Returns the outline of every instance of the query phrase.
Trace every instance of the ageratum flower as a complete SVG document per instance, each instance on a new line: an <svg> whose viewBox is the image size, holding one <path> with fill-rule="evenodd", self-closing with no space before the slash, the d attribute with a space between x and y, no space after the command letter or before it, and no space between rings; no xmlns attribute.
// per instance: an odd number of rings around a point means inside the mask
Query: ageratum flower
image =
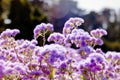
<svg viewBox="0 0 120 80"><path fill-rule="evenodd" d="M46 24L48 30L52 32L54 31L54 28L52 24L48 23L49 24Z"/></svg>
<svg viewBox="0 0 120 80"><path fill-rule="evenodd" d="M48 64L54 64L52 65L57 64L58 64L59 61L63 61L65 59L65 55L66 51L65 47L62 46L57 44L53 44L49 45L45 45L43 49L42 48L41 53L39 57L41 58L41 56L43 56L45 60L46 60Z"/></svg>
<svg viewBox="0 0 120 80"><path fill-rule="evenodd" d="M104 56L102 54L98 53L93 53L88 56L91 57L91 58L96 60L94 61L100 62L98 63L106 62L106 60Z"/></svg>
<svg viewBox="0 0 120 80"><path fill-rule="evenodd" d="M69 33L66 38L68 39L65 39L71 42L71 43L76 45L76 47L84 47L90 44L87 42L90 42L90 39L91 37L88 32L85 31L81 29L73 29L70 35Z"/></svg>
<svg viewBox="0 0 120 80"><path fill-rule="evenodd" d="M0 78L1 80L4 74L3 73L3 71L2 66L0 64Z"/></svg>
<svg viewBox="0 0 120 80"><path fill-rule="evenodd" d="M101 45L99 46L103 45L103 40L101 38L97 38L96 40L96 44Z"/></svg>
<svg viewBox="0 0 120 80"><path fill-rule="evenodd" d="M65 74L67 68L67 64L68 63L64 62L63 63L62 62L58 68L57 73L58 74Z"/></svg>
<svg viewBox="0 0 120 80"><path fill-rule="evenodd" d="M78 27L79 26L83 23L84 23L84 20L81 18L75 17L77 18L71 18L67 21L66 22L63 29L63 34L65 35L70 33L73 29Z"/></svg>
<svg viewBox="0 0 120 80"><path fill-rule="evenodd" d="M48 42L51 42L52 41L56 43L57 44L64 44L64 42L65 36L63 34L59 33L54 33L50 34L50 36L48 38Z"/></svg>
<svg viewBox="0 0 120 80"><path fill-rule="evenodd" d="M98 53L94 53L90 54L88 58L90 59L91 65L96 64L90 68L92 71L97 71L104 70L106 66L107 62L105 58L102 54Z"/></svg>
<svg viewBox="0 0 120 80"><path fill-rule="evenodd" d="M45 38L45 34L50 31L53 31L53 25L49 23L48 24L42 23L36 26L34 30L34 37L31 41L23 39L19 40L15 40L14 37L16 35L20 32L16 29L10 30L12 29L7 29L1 33L0 38L0 80L5 78L5 80L9 78L10 80L14 79L27 80L97 80L98 78L101 80L107 80L105 79L114 80L120 80L119 73L120 75L120 53L116 52L107 52L106 54L100 49L94 49L94 46L103 44L101 37L108 34L107 33L106 31L102 29L97 29L90 32L90 34L82 29L77 29L83 22L84 24L84 20L80 18L70 18L65 24L63 29L63 33L59 33L55 32L51 34L48 38L48 42L54 42L53 44L49 44L41 46L41 47L37 45L38 43L36 39L40 36L44 38ZM77 48L76 50L74 47L75 45Z"/></svg>
<svg viewBox="0 0 120 80"><path fill-rule="evenodd" d="M38 43L38 41L34 39L30 41L32 42L31 43L35 45L39 44Z"/></svg>
<svg viewBox="0 0 120 80"><path fill-rule="evenodd" d="M105 55L106 58L110 60L116 61L116 60L120 59L120 53L118 52L112 51L108 51Z"/></svg>
<svg viewBox="0 0 120 80"><path fill-rule="evenodd" d="M24 75L26 74L26 71L24 67L22 66L17 65L14 67L14 71L15 69L19 74Z"/></svg>
<svg viewBox="0 0 120 80"><path fill-rule="evenodd" d="M43 36L47 31L51 31L51 33L54 29L53 30L53 25L49 23L48 24L42 23L38 25L35 27L35 28L33 32L34 34L34 39L38 38L39 36Z"/></svg>
<svg viewBox="0 0 120 80"><path fill-rule="evenodd" d="M100 80L108 80L108 79L104 77Z"/></svg>
<svg viewBox="0 0 120 80"><path fill-rule="evenodd" d="M42 74L42 71L41 71L35 70L37 71L31 71L29 74L29 75L34 76L34 75L39 76Z"/></svg>
<svg viewBox="0 0 120 80"><path fill-rule="evenodd" d="M44 77L40 78L40 80L46 80L46 78L42 78Z"/></svg>
<svg viewBox="0 0 120 80"><path fill-rule="evenodd" d="M93 30L90 32L91 36L98 38L100 38L105 35L107 35L107 32L103 29L95 29L97 30Z"/></svg>
<svg viewBox="0 0 120 80"><path fill-rule="evenodd" d="M17 29L7 29L1 33L0 38L11 37L11 36L15 36L19 33L21 32Z"/></svg>

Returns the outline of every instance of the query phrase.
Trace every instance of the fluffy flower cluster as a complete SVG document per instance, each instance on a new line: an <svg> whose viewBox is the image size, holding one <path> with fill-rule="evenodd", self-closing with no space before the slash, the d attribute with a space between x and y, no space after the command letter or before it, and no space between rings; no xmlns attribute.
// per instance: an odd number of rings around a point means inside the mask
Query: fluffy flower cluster
<svg viewBox="0 0 120 80"><path fill-rule="evenodd" d="M14 30L8 29L7 29L1 33L0 38L4 38L12 36L15 36L19 33L21 32L17 29L12 29Z"/></svg>
<svg viewBox="0 0 120 80"><path fill-rule="evenodd" d="M100 38L104 35L107 35L107 32L105 30L101 29L95 29L97 30L92 30L90 33L93 37Z"/></svg>
<svg viewBox="0 0 120 80"><path fill-rule="evenodd" d="M48 23L49 24L42 23L38 25L37 25L34 30L34 37L35 39L39 37L40 36L44 36L46 32L47 33L49 31L53 31L54 29L52 24Z"/></svg>
<svg viewBox="0 0 120 80"><path fill-rule="evenodd" d="M48 38L48 42L51 42L52 41L56 43L57 44L64 44L64 42L65 36L63 34L54 32L54 33L51 34Z"/></svg>
<svg viewBox="0 0 120 80"><path fill-rule="evenodd" d="M79 26L83 23L84 23L84 20L81 18L75 17L77 18L71 18L67 21L66 22L63 29L63 34L65 35L70 33L73 29L78 27Z"/></svg>
<svg viewBox="0 0 120 80"><path fill-rule="evenodd" d="M79 18L70 18L65 24L64 28L63 29L63 34L61 33L57 33L55 32L51 34L50 35L47 40L50 42L55 42L51 44L46 44L42 46L37 46L38 43L36 39L37 37L42 36L47 32L45 31L53 31L53 26L50 24L46 24L42 23L42 24L36 26L34 30L34 39L30 41L28 40L21 39L19 40L15 40L14 38L19 32L19 30L15 29L12 30L8 29L2 32L0 36L0 80L14 80L12 79L19 80L120 80L120 53L118 52L114 52L108 51L107 53L103 53L101 49L94 49L94 46L103 44L101 37L108 34L105 30L101 29L92 30L90 33L87 32L82 29L77 29L77 27L81 25L84 21L83 19ZM78 48L76 49L75 49L70 45L74 45Z"/></svg>

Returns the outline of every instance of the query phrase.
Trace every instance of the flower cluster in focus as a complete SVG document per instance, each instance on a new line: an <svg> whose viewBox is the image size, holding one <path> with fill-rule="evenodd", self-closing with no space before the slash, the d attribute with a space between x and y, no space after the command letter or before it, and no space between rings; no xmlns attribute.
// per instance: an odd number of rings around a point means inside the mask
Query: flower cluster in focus
<svg viewBox="0 0 120 80"><path fill-rule="evenodd" d="M81 18L75 17L77 18L71 18L67 21L66 22L63 29L63 33L55 32L53 32L53 25L49 23L48 24L42 23L36 26L33 32L34 33L34 37L32 40L28 40L22 39L17 40L14 38L20 31L16 29L10 30L12 29L7 29L0 34L0 80L52 80L120 80L120 54L119 52L115 52L109 51L105 53L99 48L95 49L93 48L97 45L103 45L103 42L102 37L108 34L107 33L106 31L102 29L98 29L90 31L90 33L82 29L78 29L79 26L85 21ZM54 42L50 44L44 44L43 46L39 46L37 45L38 43L37 38L41 35L45 41L45 34L49 31L54 33L51 33L47 40L49 42ZM73 48L72 45L76 45L74 46L78 48L77 49Z"/></svg>

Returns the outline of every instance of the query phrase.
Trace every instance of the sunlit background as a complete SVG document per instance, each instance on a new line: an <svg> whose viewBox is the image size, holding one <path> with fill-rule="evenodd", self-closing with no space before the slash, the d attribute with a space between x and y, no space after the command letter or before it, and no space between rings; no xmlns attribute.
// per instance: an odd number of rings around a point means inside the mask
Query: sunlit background
<svg viewBox="0 0 120 80"><path fill-rule="evenodd" d="M15 38L22 38L31 40L33 37L33 30L36 25L42 23L40 22L45 22L45 23L49 22L53 24L54 24L54 28L56 32L62 32L62 29L66 20L67 20L71 17L80 17L84 18L85 22L80 28L82 28L87 31L98 28L103 28L107 30L108 34L108 36L106 36L103 38L105 43L102 47L103 50L106 51L109 49L109 50L113 50L120 51L120 1L118 0L0 0L0 32L1 32L7 28L12 28L10 29L16 28L20 29L21 32L22 33Z"/></svg>
<svg viewBox="0 0 120 80"><path fill-rule="evenodd" d="M120 8L120 1L118 0L73 0L78 2L78 4L77 4L79 8L82 8L87 10L88 11L97 11L98 12L104 9L105 8L115 9L117 12Z"/></svg>

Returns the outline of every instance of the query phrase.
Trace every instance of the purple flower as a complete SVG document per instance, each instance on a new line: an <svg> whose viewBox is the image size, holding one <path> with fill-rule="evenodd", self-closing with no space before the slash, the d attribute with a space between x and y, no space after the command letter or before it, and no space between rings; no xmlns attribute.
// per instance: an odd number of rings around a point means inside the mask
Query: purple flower
<svg viewBox="0 0 120 80"><path fill-rule="evenodd" d="M96 44L101 45L103 45L103 40L100 38L98 38L96 42Z"/></svg>
<svg viewBox="0 0 120 80"><path fill-rule="evenodd" d="M18 71L21 75L25 75L26 71L27 70L24 70L23 66L16 66L14 69Z"/></svg>
<svg viewBox="0 0 120 80"><path fill-rule="evenodd" d="M63 34L59 33L54 33L50 34L50 36L48 38L48 42L51 42L52 41L56 43L57 44L63 44L64 42L65 36Z"/></svg>
<svg viewBox="0 0 120 80"><path fill-rule="evenodd" d="M32 42L31 43L35 45L39 44L38 43L38 41L34 39L30 41Z"/></svg>
<svg viewBox="0 0 120 80"><path fill-rule="evenodd" d="M105 35L107 35L107 32L103 29L95 29L97 30L92 30L90 33L93 37L100 38Z"/></svg>
<svg viewBox="0 0 120 80"><path fill-rule="evenodd" d="M30 75L37 75L38 76L42 74L42 72L37 70L36 71L32 71L31 70Z"/></svg>
<svg viewBox="0 0 120 80"><path fill-rule="evenodd" d="M68 21L67 20L64 26L64 27L69 28L75 27L74 26L74 24Z"/></svg>
<svg viewBox="0 0 120 80"><path fill-rule="evenodd" d="M62 62L64 60L64 56L62 54L58 54L57 52L53 50L52 52L51 50L51 54L49 58L49 61L52 65L56 60L60 59Z"/></svg>
<svg viewBox="0 0 120 80"><path fill-rule="evenodd" d="M0 61L2 59L3 60L7 59L2 55L0 55Z"/></svg>
<svg viewBox="0 0 120 80"><path fill-rule="evenodd" d="M12 36L15 36L21 32L17 29L13 29L12 32Z"/></svg>
<svg viewBox="0 0 120 80"><path fill-rule="evenodd" d="M42 23L38 25L37 25L34 30L33 33L34 33L34 37L35 39L39 37L40 36L41 36L47 32L48 31L53 31L53 25L49 23L48 24Z"/></svg>
<svg viewBox="0 0 120 80"><path fill-rule="evenodd" d="M35 49L36 45L32 44L29 45L30 49Z"/></svg>
<svg viewBox="0 0 120 80"><path fill-rule="evenodd" d="M9 67L8 66L6 70L5 68L5 74L9 75L13 73L14 70L11 68Z"/></svg>
<svg viewBox="0 0 120 80"><path fill-rule="evenodd" d="M1 65L0 68L0 80L3 76L3 71Z"/></svg>
<svg viewBox="0 0 120 80"><path fill-rule="evenodd" d="M105 55L107 59L109 59L115 61L120 59L120 53L118 52L112 51L108 51Z"/></svg>
<svg viewBox="0 0 120 80"><path fill-rule="evenodd" d="M108 79L104 77L100 80L108 80Z"/></svg>
<svg viewBox="0 0 120 80"><path fill-rule="evenodd" d="M37 46L38 42L36 39L40 36L44 38L47 32L52 32L54 29L52 24L48 23L49 24L42 23L36 26L33 32L34 32L34 37L31 41L22 39L20 40L16 40L15 41L14 36L21 32L17 29L7 29L0 34L0 80L5 78L6 79L5 77L10 77L11 79L15 77L19 79L26 80L37 80L35 79L42 80L49 80L49 78L53 78L56 80L62 80L64 76L65 80L71 79L71 75L74 79L75 80L79 80L80 76L88 80L90 80L90 75L92 79L94 77L95 72L95 76L99 77L100 80L103 80L112 79L116 77L119 76L120 70L120 53L118 52L112 52L110 51L105 54L101 49L94 49L94 46L103 44L101 37L108 34L107 33L104 29L100 29L92 30L89 35L89 33L82 29L76 29L85 21L81 18L75 17L76 18L71 18L64 24L63 33L64 34L55 32L51 34L48 38L48 42L55 42L52 44L47 44L43 46ZM75 45L77 48L73 49Z"/></svg>
<svg viewBox="0 0 120 80"><path fill-rule="evenodd" d="M79 26L83 23L84 23L84 20L81 18L76 17L75 19L74 17L75 23L76 24L74 25Z"/></svg>
<svg viewBox="0 0 120 80"><path fill-rule="evenodd" d="M67 21L66 22L64 25L63 32L64 35L71 33L71 31L75 28L79 26L83 23L84 23L84 20L81 18L75 17L77 18L71 18Z"/></svg>
<svg viewBox="0 0 120 80"><path fill-rule="evenodd" d="M70 64L72 61L72 59L68 59L67 64Z"/></svg>
<svg viewBox="0 0 120 80"><path fill-rule="evenodd" d="M52 53L49 58L49 63L52 64L54 63L56 59L54 59L58 57L58 54L54 53Z"/></svg>
<svg viewBox="0 0 120 80"><path fill-rule="evenodd" d="M89 54L94 52L94 49L90 46L86 46L85 48L85 52Z"/></svg>
<svg viewBox="0 0 120 80"><path fill-rule="evenodd" d="M52 32L53 30L54 32L54 28L52 24L48 23L47 26L48 30Z"/></svg>
<svg viewBox="0 0 120 80"><path fill-rule="evenodd" d="M85 41L81 41L81 47L83 47L87 46L87 45Z"/></svg>
<svg viewBox="0 0 120 80"><path fill-rule="evenodd" d="M19 33L21 32L17 29L7 29L1 33L0 38L11 37L11 36L15 36Z"/></svg>
<svg viewBox="0 0 120 80"><path fill-rule="evenodd" d="M47 80L44 78L40 78L40 80Z"/></svg>
<svg viewBox="0 0 120 80"><path fill-rule="evenodd" d="M66 69L67 68L67 64L66 63L62 63L60 66L61 69Z"/></svg>
<svg viewBox="0 0 120 80"><path fill-rule="evenodd" d="M22 42L21 48L27 48L29 45L29 41L26 40L26 42L25 40L23 44Z"/></svg>
<svg viewBox="0 0 120 80"><path fill-rule="evenodd" d="M104 55L97 53L93 53L88 56L90 57L94 59L96 59L94 60L100 63L105 62L106 62L106 60L104 56Z"/></svg>

